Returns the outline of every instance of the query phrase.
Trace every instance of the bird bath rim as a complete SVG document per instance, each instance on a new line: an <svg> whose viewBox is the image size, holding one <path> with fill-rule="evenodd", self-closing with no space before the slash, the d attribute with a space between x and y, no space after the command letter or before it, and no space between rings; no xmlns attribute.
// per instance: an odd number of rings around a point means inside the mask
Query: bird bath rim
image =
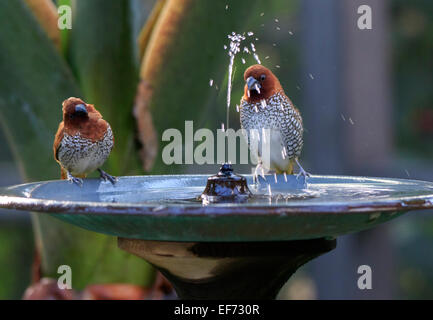
<svg viewBox="0 0 433 320"><path fill-rule="evenodd" d="M378 211L417 210L433 208L433 182L417 180L351 176L323 175L312 175L307 181L308 185L316 179L339 180L348 180L360 183L367 182L380 182L396 184L405 183L417 184L421 187L427 187L429 191L421 195L403 196L397 199L380 199L373 201L354 201L350 203L341 202L330 205L324 205L320 203L315 203L296 205L297 200L291 201L287 204L278 203L268 204L222 203L213 203L205 205L198 202L187 204L166 203L162 205L154 203L113 202L65 200L32 197L32 193L39 188L49 184L59 184L66 188L77 188L76 190L86 191L63 180L53 180L28 183L0 188L0 207L10 209L52 213L86 213L115 215L125 213L130 214L185 215L197 216L202 214L209 215L215 214L220 215L252 215L273 214L279 215L283 214L326 213L333 214L354 212L363 213L369 213ZM203 179L203 189L210 174L180 174L178 175L156 175L126 176L118 177L119 181L141 179ZM85 186L91 183L110 188L112 184L91 178L85 180ZM251 185L252 175L243 175ZM268 181L272 180L270 184L273 185L273 175L267 175ZM299 189L299 183L288 190ZM296 179L293 175L289 179ZM282 180L282 175L277 176Z"/></svg>
<svg viewBox="0 0 433 320"><path fill-rule="evenodd" d="M367 201L348 201L337 203L318 202L314 204L315 199L296 200L281 204L213 203L205 206L200 202L164 203L121 203L86 201L77 201L83 198L92 199L130 199L137 202L137 197L146 197L156 199L160 197L180 197L183 191L198 197L204 189L208 175L162 175L158 176L140 176L120 177L116 185L96 179L86 179L82 188L61 180L30 183L0 189L0 207L37 212L43 212L67 222L89 230L123 238L164 241L210 242L269 241L284 241L333 237L366 229L395 218L408 211L433 208L433 183L413 180L378 178L333 176L313 176L308 179L308 190L326 182L331 193L329 198L342 187L351 186L350 182L358 182L368 189L375 183L379 186L395 187L398 196ZM304 186L303 181L297 180L295 176L287 176L288 182L286 187L295 192ZM271 174L267 179L272 185L274 178ZM251 186L252 175L245 175ZM163 195L157 190L167 190ZM64 200L66 197L76 201Z"/></svg>

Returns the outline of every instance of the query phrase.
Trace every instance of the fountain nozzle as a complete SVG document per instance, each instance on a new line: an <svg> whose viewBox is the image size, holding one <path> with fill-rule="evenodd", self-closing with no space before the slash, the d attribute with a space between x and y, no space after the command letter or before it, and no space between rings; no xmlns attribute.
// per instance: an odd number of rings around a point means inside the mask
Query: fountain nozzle
<svg viewBox="0 0 433 320"><path fill-rule="evenodd" d="M219 172L215 175L211 176L208 178L206 187L200 197L204 204L210 203L227 202L242 202L248 199L252 194L248 187L246 179L242 176L233 173L232 165L228 163L223 163Z"/></svg>

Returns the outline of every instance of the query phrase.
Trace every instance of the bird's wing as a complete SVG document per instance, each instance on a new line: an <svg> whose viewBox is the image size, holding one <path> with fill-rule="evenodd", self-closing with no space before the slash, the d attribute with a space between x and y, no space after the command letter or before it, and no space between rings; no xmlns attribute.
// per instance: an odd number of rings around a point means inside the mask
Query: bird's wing
<svg viewBox="0 0 433 320"><path fill-rule="evenodd" d="M285 117L286 121L280 121L280 128L282 135L282 142L285 149L285 156L291 158L297 155L300 151L302 147L303 141L302 137L303 133L303 127L302 118L298 109L287 99L283 104L282 113L281 117Z"/></svg>
<svg viewBox="0 0 433 320"><path fill-rule="evenodd" d="M54 157L56 161L59 161L58 156L58 152L61 146L61 143L64 136L64 124L62 121L59 125L57 132L55 136L53 147Z"/></svg>
<svg viewBox="0 0 433 320"><path fill-rule="evenodd" d="M251 154L259 160L262 156L261 151L261 140L260 138L261 132L258 131L252 121L247 120L252 116L248 114L250 108L252 108L250 104L243 99L241 99L240 110L240 117L241 127L243 130L242 132L250 150Z"/></svg>

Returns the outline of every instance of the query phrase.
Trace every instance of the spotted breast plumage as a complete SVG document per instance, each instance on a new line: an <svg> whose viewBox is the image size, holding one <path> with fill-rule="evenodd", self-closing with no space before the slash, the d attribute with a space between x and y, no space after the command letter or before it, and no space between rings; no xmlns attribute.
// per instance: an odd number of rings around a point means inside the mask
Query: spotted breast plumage
<svg viewBox="0 0 433 320"><path fill-rule="evenodd" d="M257 158L258 164L257 168L264 168L268 170L274 170L278 173L282 173L293 174L293 164L297 163L300 169L298 174L308 176L308 173L303 169L298 160L301 154L303 143L303 123L301 115L299 111L285 94L277 77L268 69L261 65L253 65L246 70L244 74L245 83L244 95L241 100L240 109L240 121L250 148L251 153Z"/></svg>
<svg viewBox="0 0 433 320"><path fill-rule="evenodd" d="M67 179L79 185L83 183L82 179L88 174L96 170L100 172L102 179L107 180L114 184L117 179L106 173L100 168L109 156L114 145L114 139L112 130L109 124L103 118L93 105L87 104L82 100L78 98L71 97L63 102L63 120L59 125L53 146L55 159L61 165L61 173L62 179Z"/></svg>

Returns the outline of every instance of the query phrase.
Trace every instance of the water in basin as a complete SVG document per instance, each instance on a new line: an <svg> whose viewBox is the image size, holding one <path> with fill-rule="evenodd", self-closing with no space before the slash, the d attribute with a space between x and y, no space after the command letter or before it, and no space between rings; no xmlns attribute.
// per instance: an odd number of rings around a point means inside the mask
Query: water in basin
<svg viewBox="0 0 433 320"><path fill-rule="evenodd" d="M402 196L406 198L420 197L433 193L433 183L419 181L394 179L334 176L311 176L306 183L302 177L298 179L294 176L285 177L281 175L274 176L270 175L266 176L267 183L253 184L252 176L246 175L248 184L253 195L243 206L268 205L276 206L305 205L323 205L330 206L343 203L350 205L356 203L401 200ZM162 176L122 177L114 187L109 182L103 182L97 179L86 179L82 189L65 181L31 184L21 191L24 196L40 199L60 200L65 201L96 202L151 205L190 205L203 206L197 198L203 191L207 181L208 175L171 175ZM211 205L232 206L240 205L235 203L213 204Z"/></svg>

